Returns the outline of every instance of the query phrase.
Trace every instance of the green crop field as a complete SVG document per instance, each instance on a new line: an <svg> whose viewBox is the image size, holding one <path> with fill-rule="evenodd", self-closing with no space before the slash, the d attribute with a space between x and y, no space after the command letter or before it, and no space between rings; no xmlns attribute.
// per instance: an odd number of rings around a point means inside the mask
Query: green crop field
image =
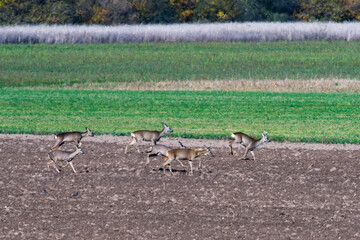
<svg viewBox="0 0 360 240"><path fill-rule="evenodd" d="M357 79L360 75L360 44L356 42L345 42L309 41L307 42L269 42L249 43L239 42L231 43L227 42L193 43L137 43L115 44L88 44L76 45L66 44L0 45L0 87L35 87L39 86L52 87L72 86L72 84L118 82L154 82L172 80L195 80L270 79Z"/></svg>
<svg viewBox="0 0 360 240"><path fill-rule="evenodd" d="M123 135L139 129L148 129L161 130L161 122L168 123L175 132L167 136L219 138L227 138L232 132L241 131L260 138L260 131L265 130L271 139L281 141L285 140L296 141L334 143L360 143L360 99L358 94L332 93L294 93L240 92L152 91L69 90L39 89L10 89L0 89L0 133L26 133L49 134L65 131L83 131L86 126L92 129L95 134L106 134Z"/></svg>
<svg viewBox="0 0 360 240"><path fill-rule="evenodd" d="M0 133L26 133L49 134L65 131L82 131L87 125L97 134L125 135L137 129L162 129L161 122L166 122L176 131L168 135L199 138L228 138L231 132L240 131L259 137L262 130L267 131L271 139L281 141L285 140L332 143L360 143L360 99L359 94L333 93L290 93L246 92L146 91L60 90L61 87L94 83L105 84L111 82L155 82L173 80L185 80L278 79L358 79L360 75L360 64L359 60L360 46L357 42L342 42L310 41L306 42L216 43L144 43L72 45L68 44L0 45ZM49 87L52 89L24 89L20 87Z"/></svg>

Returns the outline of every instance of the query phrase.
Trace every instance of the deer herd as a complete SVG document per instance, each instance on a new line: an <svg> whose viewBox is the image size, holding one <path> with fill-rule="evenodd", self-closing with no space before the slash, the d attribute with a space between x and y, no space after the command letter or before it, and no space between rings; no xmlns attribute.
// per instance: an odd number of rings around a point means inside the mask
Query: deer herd
<svg viewBox="0 0 360 240"><path fill-rule="evenodd" d="M162 123L163 127L162 131L138 130L131 133L131 140L127 145L126 143L124 154L127 154L128 148L131 146L135 146L143 141L149 141L153 144L145 151L147 155L146 162L147 166L150 162L150 157L159 155L164 156L165 162L161 165L165 174L166 170L166 166L172 175L172 170L171 163L175 160L184 166L180 160L187 160L190 167L189 175L193 175L193 161L195 158L199 158L199 164L198 169L201 169L201 161L200 156L210 155L212 158L214 155L209 147L205 147L201 149L192 148L188 148L179 141L180 148L174 148L156 143L168 132L174 132L167 124ZM70 165L74 173L77 173L73 165L72 160L79 154L85 154L81 148L80 150L81 143L81 139L87 136L93 137L94 135L90 129L86 127L86 132L67 132L59 134L55 136L56 141L52 147L48 155L50 159L47 163L47 169L50 170L50 164L54 167L57 172L60 172L56 164L58 160L65 163L60 167L64 167ZM246 159L249 150L255 161L254 149L265 142L270 142L265 132L260 134L263 136L259 139L256 139L241 132L231 133L232 140L229 140L230 155L233 155L233 150L232 146L234 143L238 143L246 149L241 159ZM64 151L59 148L66 142L74 142L76 147L76 151Z"/></svg>

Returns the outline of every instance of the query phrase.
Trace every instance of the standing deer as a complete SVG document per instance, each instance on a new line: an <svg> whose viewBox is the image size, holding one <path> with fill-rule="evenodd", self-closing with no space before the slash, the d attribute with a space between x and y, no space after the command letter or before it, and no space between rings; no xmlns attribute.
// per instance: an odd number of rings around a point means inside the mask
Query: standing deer
<svg viewBox="0 0 360 240"><path fill-rule="evenodd" d="M169 170L172 174L171 162L175 160L188 160L190 167L190 171L189 175L193 175L193 167L192 162L194 159L203 155L209 155L212 157L214 157L213 153L211 152L210 148L207 148L202 150L192 149L174 149L167 152L165 158L166 162L164 162L162 166L165 174L165 166L169 164ZM199 170L201 167L201 159L199 162Z"/></svg>
<svg viewBox="0 0 360 240"><path fill-rule="evenodd" d="M59 171L59 170L56 166L56 162L59 161L64 161L67 163L61 167L63 167L67 166L69 163L74 173L77 173L72 163L72 159L77 155L80 154L84 154L84 153L81 149L77 148L76 149L74 152L67 151L55 150L50 151L49 155L48 155L50 159L47 163L47 168L48 172L50 169L49 167L51 163L58 173Z"/></svg>
<svg viewBox="0 0 360 240"><path fill-rule="evenodd" d="M246 157L249 151L250 151L253 156L253 157L255 161L254 149L259 146L263 143L266 142L270 142L270 141L267 136L266 133L260 133L262 134L262 138L258 139L255 139L243 133L239 132L235 133L233 133L232 132L231 137L235 139L229 141L230 155L233 155L233 151L232 144L235 143L239 143L243 146L245 147L245 152L242 158L240 159L246 159Z"/></svg>
<svg viewBox="0 0 360 240"><path fill-rule="evenodd" d="M147 159L146 164L147 166L150 162L149 156L155 156L159 155L166 156L166 153L170 150L172 150L173 149L164 145L158 144L150 147L146 150L147 155ZM181 147L181 149L185 149L187 147L184 145L179 141L179 143ZM178 162L183 166L184 166L180 161Z"/></svg>
<svg viewBox="0 0 360 240"><path fill-rule="evenodd" d="M52 149L56 148L60 149L60 146L64 144L66 142L75 142L76 147L79 148L81 145L80 140L84 137L89 136L93 137L94 135L90 129L86 127L86 132L67 132L59 134L55 136L56 141L54 145L50 148Z"/></svg>
<svg viewBox="0 0 360 240"><path fill-rule="evenodd" d="M162 123L163 127L162 131L158 131L142 130L138 130L132 133L131 134L131 139L130 143L127 144L125 148L125 155L127 152L128 146L130 146L136 143L138 143L138 141L150 141L154 144L152 145L156 145L157 141L159 141L161 137L165 135L165 133L169 132L173 132L173 131L169 126L164 123Z"/></svg>

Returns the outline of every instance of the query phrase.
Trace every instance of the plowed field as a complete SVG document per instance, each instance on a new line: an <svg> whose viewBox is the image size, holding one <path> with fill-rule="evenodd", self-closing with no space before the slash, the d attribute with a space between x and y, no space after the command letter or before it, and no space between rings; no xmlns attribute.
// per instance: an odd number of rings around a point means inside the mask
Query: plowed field
<svg viewBox="0 0 360 240"><path fill-rule="evenodd" d="M184 167L175 161L173 165L174 174L164 173L161 168L164 158L159 156L151 158L149 166L145 166L146 155L143 151L151 144L144 143L138 147L139 152L134 148L130 148L128 154L124 154L125 144L129 141L128 137L98 136L83 139L82 148L85 154L74 157L73 164L79 174L74 174L68 165L58 173L53 169L47 171L46 167L47 155L54 140L53 136L17 135L0 135L0 239L360 239L360 145L328 145L283 143L277 142L265 143L255 150L256 160L237 160L243 153L243 149L235 145L235 155L229 156L226 140L206 140L180 139L188 148L210 146L215 156L214 158L206 156L201 157L203 166L199 171L195 160L194 176L189 176L189 164L184 161ZM164 138L159 143L177 148L178 139ZM74 144L66 143L62 149L74 149Z"/></svg>

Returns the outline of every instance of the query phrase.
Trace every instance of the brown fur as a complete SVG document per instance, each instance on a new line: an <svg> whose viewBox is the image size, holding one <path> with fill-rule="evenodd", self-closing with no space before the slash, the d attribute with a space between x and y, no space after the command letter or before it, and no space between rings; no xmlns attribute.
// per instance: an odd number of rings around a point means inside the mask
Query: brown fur
<svg viewBox="0 0 360 240"><path fill-rule="evenodd" d="M49 166L51 165L55 168L58 173L59 171L59 170L56 166L56 162L59 161L65 161L65 165L61 166L63 167L67 166L69 163L74 173L77 173L72 163L72 159L77 155L80 154L84 154L84 153L81 149L77 148L74 152L65 151L57 150L52 150L48 155L50 159L47 163L47 167L48 171L50 170Z"/></svg>
<svg viewBox="0 0 360 240"><path fill-rule="evenodd" d="M245 159L249 151L250 151L254 158L255 161L255 158L254 149L263 143L267 141L270 142L270 141L265 133L262 133L262 138L258 139L253 138L241 132L236 132L238 133L233 133L232 136L235 139L229 141L230 155L233 155L233 150L232 145L235 143L239 143L243 146L245 147L245 152L242 158L243 159Z"/></svg>
<svg viewBox="0 0 360 240"><path fill-rule="evenodd" d="M64 144L66 142L74 142L77 148L78 148L82 145L81 144L80 142L82 138L86 136L90 136L92 137L94 136L92 132L89 128L86 128L87 131L85 132L67 132L59 134L55 136L56 141L54 145L50 148L53 149L57 148L60 149L60 146Z"/></svg>
<svg viewBox="0 0 360 240"><path fill-rule="evenodd" d="M126 145L124 154L125 153L126 155L128 147L132 145L137 144L142 141L150 141L154 144L152 145L156 145L157 141L159 141L161 137L165 135L166 132L173 132L173 131L169 126L164 123L162 123L163 127L162 131L158 131L142 130L138 130L132 133L131 134L131 141Z"/></svg>
<svg viewBox="0 0 360 240"><path fill-rule="evenodd" d="M188 160L190 167L190 175L194 174L193 173L192 161L196 158L207 154L213 155L210 149L208 148L203 150L191 149L173 149L167 152L166 155L165 160L166 160L163 164L163 168L165 172L165 166L169 164L169 169L172 175L172 173L171 162L175 160ZM199 170L201 167L201 161L199 161Z"/></svg>

